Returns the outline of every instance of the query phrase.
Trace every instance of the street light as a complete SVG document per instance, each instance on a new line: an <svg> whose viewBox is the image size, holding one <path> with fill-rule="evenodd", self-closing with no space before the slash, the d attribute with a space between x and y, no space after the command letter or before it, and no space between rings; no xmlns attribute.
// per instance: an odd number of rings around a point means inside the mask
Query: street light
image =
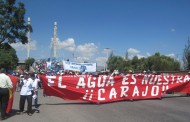
<svg viewBox="0 0 190 122"><path fill-rule="evenodd" d="M104 50L107 54L107 55L106 59L107 57L105 64L105 69L103 70L107 71L107 63L106 63L108 60L108 55L110 51L110 48L104 48Z"/></svg>
<svg viewBox="0 0 190 122"><path fill-rule="evenodd" d="M28 35L26 36L28 36L28 40L27 51L27 60L30 56L30 28L28 28L28 33L27 31ZM28 17L28 27L30 27L30 17Z"/></svg>

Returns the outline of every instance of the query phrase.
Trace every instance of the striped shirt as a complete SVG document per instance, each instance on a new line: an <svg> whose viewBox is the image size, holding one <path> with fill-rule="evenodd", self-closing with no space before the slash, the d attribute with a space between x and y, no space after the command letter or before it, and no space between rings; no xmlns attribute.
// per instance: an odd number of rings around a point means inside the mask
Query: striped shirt
<svg viewBox="0 0 190 122"><path fill-rule="evenodd" d="M10 77L3 73L0 73L0 88L13 88L13 85L11 80Z"/></svg>

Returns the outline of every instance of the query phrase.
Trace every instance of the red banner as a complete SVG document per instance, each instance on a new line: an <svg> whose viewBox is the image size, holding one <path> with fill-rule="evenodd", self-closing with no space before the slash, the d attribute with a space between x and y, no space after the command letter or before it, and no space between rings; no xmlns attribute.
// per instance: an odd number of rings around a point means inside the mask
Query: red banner
<svg viewBox="0 0 190 122"><path fill-rule="evenodd" d="M99 102L110 102L123 100L138 99L161 98L164 94L166 91L175 92L190 93L190 76L186 75L155 75L133 74L129 74L131 75L110 77L105 75L97 77L89 76L49 76L41 75L40 78L42 82L44 89L44 93L48 96L56 96L60 98L62 98L66 100L74 100L94 102L96 103Z"/></svg>
<svg viewBox="0 0 190 122"><path fill-rule="evenodd" d="M11 89L13 90L9 89L9 98L8 105L6 111L6 113L10 113L12 111L12 107L13 103L14 93L16 90L16 86L18 79L18 77L11 75L9 75L10 78L13 84L13 89Z"/></svg>

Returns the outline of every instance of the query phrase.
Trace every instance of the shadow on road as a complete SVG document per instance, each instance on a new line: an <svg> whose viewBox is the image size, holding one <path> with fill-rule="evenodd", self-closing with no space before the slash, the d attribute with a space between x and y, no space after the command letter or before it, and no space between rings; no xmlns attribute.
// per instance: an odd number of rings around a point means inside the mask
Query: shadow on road
<svg viewBox="0 0 190 122"><path fill-rule="evenodd" d="M103 103L105 102L101 103L97 102L98 103L84 102L70 102L70 100L67 104L66 102L62 103L46 103L42 105L98 105L111 104L121 102L133 102L137 101L152 100L161 100L167 98L171 98L186 97L190 97L190 96L183 94L178 95L180 94L166 94L166 95L160 98L156 98L142 99L133 99L125 100L117 101L107 102Z"/></svg>
<svg viewBox="0 0 190 122"><path fill-rule="evenodd" d="M46 103L43 105L96 105L98 104L86 102L69 102L67 103Z"/></svg>
<svg viewBox="0 0 190 122"><path fill-rule="evenodd" d="M172 98L185 97L189 97L189 95L183 94L168 94L162 97L163 98Z"/></svg>

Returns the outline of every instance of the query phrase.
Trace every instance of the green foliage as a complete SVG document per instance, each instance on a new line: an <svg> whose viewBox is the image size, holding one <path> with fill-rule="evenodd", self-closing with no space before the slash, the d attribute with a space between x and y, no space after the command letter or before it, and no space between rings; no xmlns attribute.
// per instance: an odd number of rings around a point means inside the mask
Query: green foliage
<svg viewBox="0 0 190 122"><path fill-rule="evenodd" d="M107 63L108 69L112 72L117 69L117 70L122 71L123 71L124 66L125 62L122 57L118 56L112 56L114 55L110 56Z"/></svg>
<svg viewBox="0 0 190 122"><path fill-rule="evenodd" d="M149 69L147 70L154 71L179 71L180 69L180 63L172 58L167 56L161 55L159 54L161 53L154 53L156 54L152 56L147 58L148 62L147 68Z"/></svg>
<svg viewBox="0 0 190 122"><path fill-rule="evenodd" d="M35 59L33 58L27 58L29 59L25 60L25 64L29 66L31 66L35 61Z"/></svg>
<svg viewBox="0 0 190 122"><path fill-rule="evenodd" d="M16 68L17 62L18 62L18 58L16 54L16 51L8 44L20 42L23 44L29 43L26 35L28 31L32 32L32 27L26 23L24 19L25 13L25 8L23 3L21 2L19 2L16 6L16 0L0 0L0 67L4 67L7 71L8 70Z"/></svg>
<svg viewBox="0 0 190 122"><path fill-rule="evenodd" d="M188 42L186 46L185 44L184 52L183 53L183 57L184 69L186 70L190 70L190 41L188 38Z"/></svg>
<svg viewBox="0 0 190 122"><path fill-rule="evenodd" d="M2 45L4 43L10 43L8 44L20 42L23 44L27 43L27 37L26 35L28 30L32 31L32 27L29 25L27 25L24 19L25 12L25 8L23 3L21 2L18 3L18 6L15 5L16 0L0 0L0 45Z"/></svg>
<svg viewBox="0 0 190 122"><path fill-rule="evenodd" d="M8 43L4 43L3 45L0 45L0 67L5 69L8 70L12 70L16 68L18 61L18 57L17 57L15 49L11 47Z"/></svg>
<svg viewBox="0 0 190 122"><path fill-rule="evenodd" d="M179 61L177 61L170 57L162 55L159 54L161 53L155 53L155 54L147 58L140 58L140 59L136 56L133 57L133 59L125 61L122 57L118 56L115 56L109 57L107 64L111 72L116 69L120 71L127 71L132 70L136 72L141 72L145 70L148 71L179 71L180 69L180 65Z"/></svg>

